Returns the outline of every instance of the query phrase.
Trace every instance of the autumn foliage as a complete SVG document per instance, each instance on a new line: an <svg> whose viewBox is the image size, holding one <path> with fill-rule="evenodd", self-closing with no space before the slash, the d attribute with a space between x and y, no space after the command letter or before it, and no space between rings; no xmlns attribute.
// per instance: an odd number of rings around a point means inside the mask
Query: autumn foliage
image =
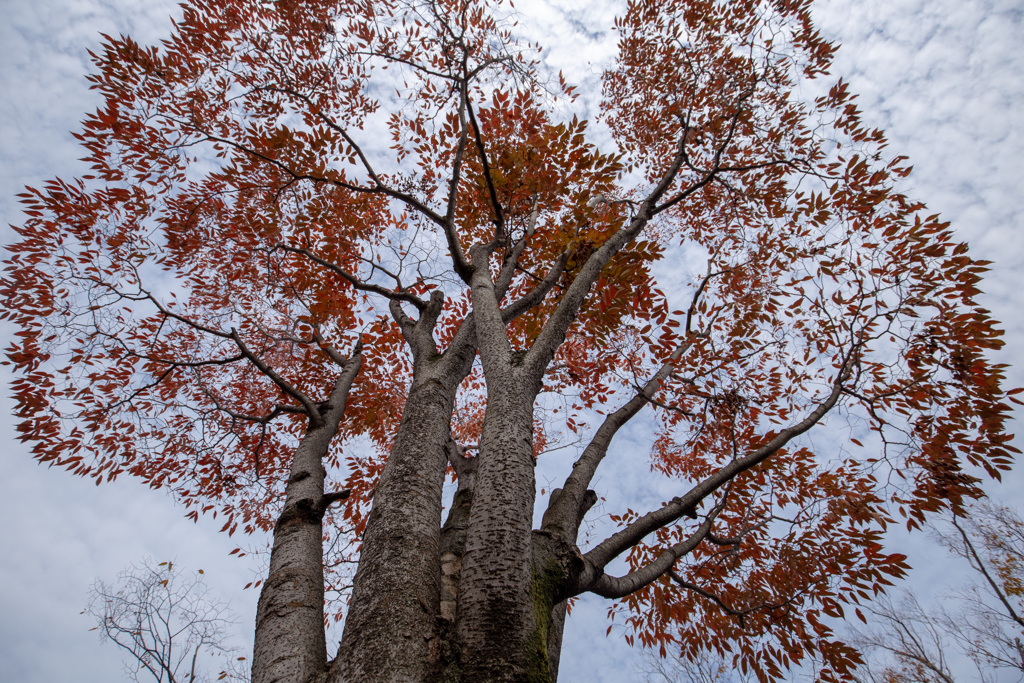
<svg viewBox="0 0 1024 683"><path fill-rule="evenodd" d="M931 512L959 508L1011 462L1002 367L989 359L1002 333L975 300L985 263L972 260L947 225L897 188L911 167L888 150L883 132L866 127L845 82L822 88L835 48L813 28L807 1L632 1L616 24L620 53L604 76L601 114L592 124L571 116L575 89L545 71L540 48L518 40L509 7L481 1L266 2L211 0L187 3L171 37L156 47L106 35L90 80L105 101L78 133L91 171L77 179L57 179L21 194L27 216L3 277L3 315L20 330L9 350L20 435L38 459L100 482L129 474L173 493L191 512L224 519L224 531L285 530L301 509L323 516L327 598L348 598L353 561L403 552L402 542L426 554L423 592L395 598L397 636L368 616L347 624L339 662L375 650L356 638L401 640L404 629L434 629L393 657L423 661L423 680L459 660L469 681L554 673L561 627L554 613L585 591L604 596L631 640L697 657L710 650L767 681L813 659L825 680L846 679L860 656L834 636L827 618L847 616L906 571L906 557L883 548L887 525L919 526ZM630 511L613 489L599 491L619 531L587 548L575 546L594 474L607 456L674 481L679 495L655 510ZM429 577L444 570L440 481L448 461L472 498L455 615ZM534 461L579 439L577 462L533 531ZM508 659L471 638L494 605L471 591L494 595L498 575L527 606L506 624ZM324 433L322 498L299 495L295 455ZM637 414L652 426L649 456L616 450L614 434ZM402 498L387 488L417 467L425 468L423 497ZM355 577L350 614L361 614L360 582L373 582L377 565L365 560ZM484 508L506 515L500 544ZM412 399L433 382L440 394L421 405ZM605 569L621 555L630 571L618 578ZM329 680L361 680L335 664ZM390 520L413 520L397 540Z"/></svg>

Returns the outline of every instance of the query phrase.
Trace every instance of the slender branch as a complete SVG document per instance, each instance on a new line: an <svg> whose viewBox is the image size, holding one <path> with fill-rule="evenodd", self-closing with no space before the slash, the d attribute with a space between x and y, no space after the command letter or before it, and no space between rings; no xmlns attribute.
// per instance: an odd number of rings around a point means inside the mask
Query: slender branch
<svg viewBox="0 0 1024 683"><path fill-rule="evenodd" d="M699 545L710 532L712 525L727 505L734 480L731 480L727 485L721 499L706 516L703 522L694 533L687 538L659 554L657 558L643 567L633 571L623 577L614 577L603 573L586 589L604 597L620 598L644 587L661 577L665 572L670 571L676 560L689 553ZM691 511L691 516L696 519L696 514Z"/></svg>
<svg viewBox="0 0 1024 683"><path fill-rule="evenodd" d="M217 396L205 386L205 384L200 383L200 389L213 403L216 410L224 413L233 419L243 421L266 425L281 415L287 413L297 413L305 415L305 411L299 408L292 406L277 405L265 416L260 417L237 412L221 404Z"/></svg>
<svg viewBox="0 0 1024 683"><path fill-rule="evenodd" d="M616 433L646 405L662 383L673 371L675 364L692 345L693 341L686 341L677 346L669 358L634 397L624 405L606 417L579 459L574 464L573 469L562 488L562 495L551 500L544 516L543 527L559 528L569 536L577 530L582 519L577 512L600 463L606 455L609 446Z"/></svg>
<svg viewBox="0 0 1024 683"><path fill-rule="evenodd" d="M332 346L328 345L323 337L318 323L311 323L313 333L313 337L320 349L336 364L344 368L350 359L344 357L337 349ZM357 339L357 347L361 349L362 339Z"/></svg>
<svg viewBox="0 0 1024 683"><path fill-rule="evenodd" d="M726 136L722 143L716 150L712 167L704 173L702 179L663 204L653 209L652 216L662 212L682 201L715 179L725 169L721 164L721 159L726 149L731 142L738 124L740 115L743 110L742 105L745 100L752 95L754 91L753 87L740 96L737 103L737 107ZM679 156L681 156L680 162L686 159L685 148L686 134L681 135ZM667 184L664 190L667 191Z"/></svg>
<svg viewBox="0 0 1024 683"><path fill-rule="evenodd" d="M189 683L194 683L196 675L196 665L198 656L202 643L196 645L194 653L192 658L190 670Z"/></svg>
<svg viewBox="0 0 1024 683"><path fill-rule="evenodd" d="M809 430L823 418L839 401L852 366L851 359L847 358L843 365L828 397L802 421L780 432L766 444L743 457L735 459L704 479L683 496L675 498L661 508L645 515L601 543L585 555L585 560L597 570L602 570L613 559L657 529L674 522L689 511L695 510L704 499L742 473L756 466L776 453L793 439Z"/></svg>
<svg viewBox="0 0 1024 683"><path fill-rule="evenodd" d="M686 581L674 571L670 569L667 573L676 584L701 596L715 603L725 613L738 619L741 628L745 628L745 616L754 612L764 610L773 610L785 607L793 603L799 597L800 593L780 603L764 603L744 609L736 609L728 605L718 596L696 585Z"/></svg>
<svg viewBox="0 0 1024 683"><path fill-rule="evenodd" d="M462 81L459 86L460 94L459 114L460 126L460 136L453 161L452 174L449 186L449 193L446 212L442 226L453 262L453 268L462 280L468 284L471 277L473 269L471 264L468 260L459 240L455 220L459 185L461 180L461 172L465 151L468 141L468 128L466 124L466 111L469 105L469 100L466 81Z"/></svg>
<svg viewBox="0 0 1024 683"><path fill-rule="evenodd" d="M979 571L984 577L1000 601L1006 609L1010 617L1020 626L1024 629L1024 620L1015 610L996 581L992 578L985 565L966 532L957 522L957 517L954 513L952 523L960 534L969 553L977 564Z"/></svg>
<svg viewBox="0 0 1024 683"><path fill-rule="evenodd" d="M407 289L401 285L401 280L398 275L394 274L380 264L375 262L371 259L356 254L355 258L369 265L371 270L370 276L372 277L374 271L380 271L396 282L398 291L404 291Z"/></svg>
<svg viewBox="0 0 1024 683"><path fill-rule="evenodd" d="M467 98L466 103L466 111L469 117L482 166L483 174L488 190L490 199L494 213L495 239L499 241L505 238L505 222L503 213L491 175L491 171L483 139L471 104Z"/></svg>
<svg viewBox="0 0 1024 683"><path fill-rule="evenodd" d="M459 105L460 135L453 158L452 171L452 176L449 182L449 192L445 217L446 226L453 225L457 206L458 189L461 178L461 169L464 155L468 140L468 127L466 123L465 109L468 97L466 83L462 82L459 87L460 99Z"/></svg>
<svg viewBox="0 0 1024 683"><path fill-rule="evenodd" d="M561 253L542 281L537 284L533 289L501 310L502 321L506 324L541 303L546 296L556 284L564 271L571 253L566 251Z"/></svg>
<svg viewBox="0 0 1024 683"><path fill-rule="evenodd" d="M202 325L190 319L175 313L161 304L151 293L143 289L138 290L144 295L143 299L147 299L153 303L161 313L167 317L180 322L199 331L215 336L227 339L233 339L231 334ZM138 300L135 296L121 295L130 300Z"/></svg>
<svg viewBox="0 0 1024 683"><path fill-rule="evenodd" d="M731 272L733 269L729 268L712 273L710 269L711 264L709 261L708 268L708 272L703 279L692 297L691 304L687 310L685 329L687 335L691 334L691 329L692 317L696 312L699 301L707 285L712 278Z"/></svg>
<svg viewBox="0 0 1024 683"><path fill-rule="evenodd" d="M527 227L522 238L514 245L511 251L506 257L495 283L496 292L499 302L503 298L512 280L520 258L529 240L535 233L539 212L537 198L534 194L532 207Z"/></svg>
<svg viewBox="0 0 1024 683"><path fill-rule="evenodd" d="M355 192L367 194L383 194L398 200L419 212L437 225L444 225L443 217L409 194L399 191L385 185L368 164L361 149L344 129L336 124L328 124L339 132L362 160L373 183L374 187L366 187L352 183L309 173L300 173L274 158L230 139L224 138L198 128L194 122L177 121L172 117L166 118L180 125L188 125L198 130L210 142L226 145L266 163L278 169L291 178L291 182L306 180L317 183L325 183Z"/></svg>
<svg viewBox="0 0 1024 683"><path fill-rule="evenodd" d="M128 346L122 338L106 333L99 333L100 336L122 347L124 352L127 356L153 362L171 368L196 368L217 365L226 365L246 359L242 354L231 356L200 361L189 361L173 360L135 351Z"/></svg>
<svg viewBox="0 0 1024 683"><path fill-rule="evenodd" d="M283 392L292 397L302 404L306 411L312 428L320 427L323 420L316 405L308 396L296 389L247 347L236 329L232 327L230 336L238 346L243 355L265 375L275 383Z"/></svg>
<svg viewBox="0 0 1024 683"><path fill-rule="evenodd" d="M364 282L341 267L312 253L307 249L293 247L279 242L271 251L280 250L303 256L340 276L351 284L355 290L377 293L393 301L402 301L412 305L421 311L426 307L426 303L409 291L394 291L378 285Z"/></svg>
<svg viewBox="0 0 1024 683"><path fill-rule="evenodd" d="M653 397L662 384L675 369L675 365L703 333L691 334L691 313L695 309L710 279L729 271L712 272L709 261L708 271L692 297L687 319L687 333L688 339L678 345L666 361L630 401L606 417L601 426L573 468L563 487L567 494L562 504L552 498L544 517L545 525L560 526L564 532L575 531L583 519L572 514L585 494L617 431L638 413L646 403L656 404Z"/></svg>
<svg viewBox="0 0 1024 683"><path fill-rule="evenodd" d="M748 534L749 529L742 532L740 536L725 538L719 537L712 533L709 533L706 538L710 543L721 546L738 546L742 541L742 536Z"/></svg>
<svg viewBox="0 0 1024 683"><path fill-rule="evenodd" d="M675 157L659 183L643 201L636 215L627 225L616 232L591 254L570 285L555 311L548 320L523 362L526 373L539 381L558 348L564 340L569 327L575 319L589 291L605 266L620 250L640 233L655 214L654 207L674 181L683 163L684 155L684 140L680 139ZM714 169L705 180L698 184L700 188L709 181Z"/></svg>

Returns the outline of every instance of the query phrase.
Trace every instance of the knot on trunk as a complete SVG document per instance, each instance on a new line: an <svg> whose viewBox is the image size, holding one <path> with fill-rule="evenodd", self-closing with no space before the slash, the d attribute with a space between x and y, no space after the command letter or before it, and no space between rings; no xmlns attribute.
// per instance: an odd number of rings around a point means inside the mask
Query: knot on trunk
<svg viewBox="0 0 1024 683"><path fill-rule="evenodd" d="M325 513L328 507L335 502L345 499L352 493L347 489L341 491L326 493L317 500L309 498L300 499L293 505L286 507L282 512L275 525L275 532L290 526L308 524L321 524Z"/></svg>
<svg viewBox="0 0 1024 683"><path fill-rule="evenodd" d="M542 589L544 600L550 602L548 609L576 593L575 588L586 566L585 560L576 545L567 541L561 535L542 530L535 530L532 537L533 553L533 568L535 576L535 588Z"/></svg>

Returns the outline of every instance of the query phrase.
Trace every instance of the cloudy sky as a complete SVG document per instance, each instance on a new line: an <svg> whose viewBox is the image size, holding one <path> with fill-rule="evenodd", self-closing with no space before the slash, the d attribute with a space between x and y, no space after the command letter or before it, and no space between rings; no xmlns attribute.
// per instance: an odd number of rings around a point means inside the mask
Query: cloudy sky
<svg viewBox="0 0 1024 683"><path fill-rule="evenodd" d="M895 151L908 155L916 166L907 188L952 222L976 256L994 261L983 301L1005 325L1011 386L1024 386L1024 240L1020 235L1024 213L1024 146L1020 123L1024 107L1024 5L1020 0L828 0L817 9L820 27L843 44L833 74L851 82L870 123L886 128ZM110 580L127 564L148 556L206 570L209 586L233 605L238 617L237 644L248 650L257 594L241 590L255 568L226 555L236 542L216 532L219 525L207 519L193 525L166 495L125 480L101 487L34 464L14 438L7 396L0 403L0 542L0 680L36 683L72 680L84 683L112 682L121 678L120 654L109 644L101 647L83 610L89 586L97 576ZM1 0L6 21L0 27L0 215L4 244L14 237L7 224L23 221L13 196L25 185L80 172L79 151L68 133L96 102L83 78L90 66L86 50L99 44L98 32L129 33L142 43L156 41L166 33L173 4L122 0ZM543 43L549 64L585 87L593 85L615 42L609 27L617 4L562 0L546 3L518 2L522 30ZM561 681L629 681L635 656L616 631L607 639L604 602L582 601L567 628ZM960 570L921 538L898 539L912 549L915 588L933 593ZM995 491L996 497L1012 502L1024 479L1017 472ZM13 330L0 328L4 341Z"/></svg>

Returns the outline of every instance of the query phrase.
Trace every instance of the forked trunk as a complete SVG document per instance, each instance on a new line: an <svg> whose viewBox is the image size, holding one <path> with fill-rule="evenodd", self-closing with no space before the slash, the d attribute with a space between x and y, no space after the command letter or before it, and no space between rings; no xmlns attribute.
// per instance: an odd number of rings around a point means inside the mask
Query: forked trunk
<svg viewBox="0 0 1024 683"><path fill-rule="evenodd" d="M435 379L415 382L408 397L395 443L376 488L337 661L331 672L330 681L385 681L420 683L429 677L440 659L440 642L436 631L440 602L439 546L441 523L441 501L450 419L454 402L454 389Z"/></svg>
<svg viewBox="0 0 1024 683"><path fill-rule="evenodd" d="M326 472L323 460L343 418L349 390L361 364L361 347L357 345L354 355L346 362L322 414L315 415L297 449L291 465L284 508L275 525L269 573L262 587L257 610L252 676L253 683L306 683L324 675L326 667L326 647L324 629L323 515L330 503L347 496L348 492L324 493Z"/></svg>

